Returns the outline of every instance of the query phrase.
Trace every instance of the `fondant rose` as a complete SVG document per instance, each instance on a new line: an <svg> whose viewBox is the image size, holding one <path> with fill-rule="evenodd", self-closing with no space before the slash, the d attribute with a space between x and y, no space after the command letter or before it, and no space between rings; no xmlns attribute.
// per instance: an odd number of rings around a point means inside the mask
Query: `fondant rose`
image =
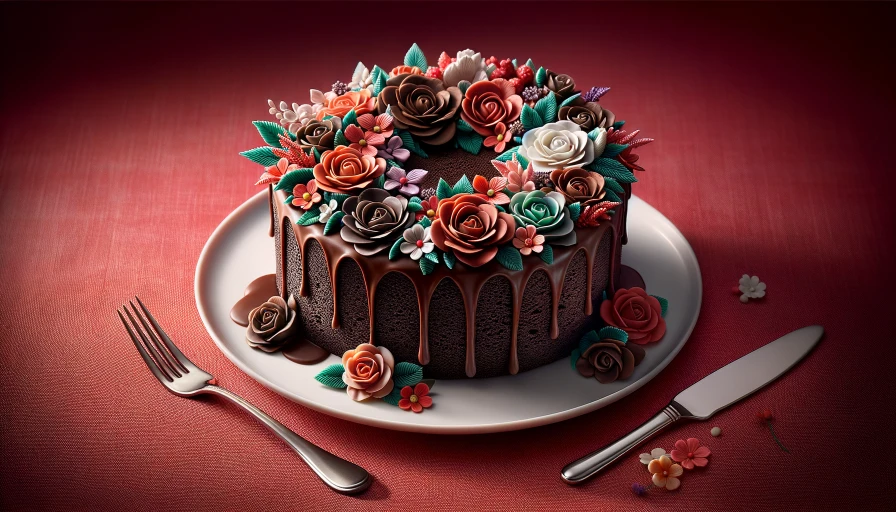
<svg viewBox="0 0 896 512"><path fill-rule="evenodd" d="M545 85L548 89L556 94L561 101L575 94L575 83L569 75L556 73L548 71Z"/></svg>
<svg viewBox="0 0 896 512"><path fill-rule="evenodd" d="M355 193L367 187L377 178L384 173L386 163L384 159L366 155L352 148L345 146L339 146L322 154L320 163L316 164L313 169L313 174L319 188L330 192L341 193Z"/></svg>
<svg viewBox="0 0 896 512"><path fill-rule="evenodd" d="M563 195L557 192L546 193L540 190L528 192L521 192L514 194L508 207L517 225L521 227L534 226L537 233L545 237L545 243L551 245L569 246L576 244L576 236L572 220Z"/></svg>
<svg viewBox="0 0 896 512"><path fill-rule="evenodd" d="M370 397L381 398L389 394L395 386L392 377L395 364L394 357L386 347L379 347L369 344L362 344L355 349L346 351L342 357L342 363L344 368L343 381L347 386L346 391L351 400L362 401Z"/></svg>
<svg viewBox="0 0 896 512"><path fill-rule="evenodd" d="M466 91L462 104L461 118L471 126L478 133L484 136L494 135L498 124L508 125L519 118L522 109L523 101L521 97L515 93L515 89L511 83L503 79L497 79L493 81L484 81L473 84Z"/></svg>
<svg viewBox="0 0 896 512"><path fill-rule="evenodd" d="M309 153L314 149L323 152L334 147L334 138L336 133L342 126L342 122L340 118L334 117L326 120L316 121L311 121L297 129L296 134L296 141L300 146L302 150Z"/></svg>
<svg viewBox="0 0 896 512"><path fill-rule="evenodd" d="M354 245L355 251L364 256L372 256L390 247L415 221L415 216L407 210L408 200L402 196L391 196L386 190L372 188L362 191L360 195L347 198L341 207L345 215L342 219L343 224L340 233L343 240Z"/></svg>
<svg viewBox="0 0 896 512"><path fill-rule="evenodd" d="M499 245L509 242L514 236L514 220L511 215L501 212L485 199L471 194L459 194L439 202L437 219L433 221L430 231L431 239L440 250L453 253L457 260L472 267L479 267L492 260L497 253Z"/></svg>
<svg viewBox="0 0 896 512"><path fill-rule="evenodd" d="M543 126L526 132L523 136L519 154L527 159L532 165L535 172L546 172L569 167L583 167L591 163L595 157L595 143L590 140L587 133L581 130L579 126L571 121L565 120L547 124ZM604 135L604 144L607 139Z"/></svg>
<svg viewBox="0 0 896 512"><path fill-rule="evenodd" d="M600 309L601 318L609 325L623 330L630 336L628 341L638 344L644 344L658 341L665 334L666 326L660 303L655 297L648 295L644 289L637 287L627 289L618 289L612 298L602 302Z"/></svg>
<svg viewBox="0 0 896 512"><path fill-rule="evenodd" d="M615 121L615 115L610 111L603 108L598 102L589 102L579 105L569 105L560 107L558 114L558 119L571 121L579 125L583 131L589 132L593 129L598 127L607 129L612 126Z"/></svg>
<svg viewBox="0 0 896 512"><path fill-rule="evenodd" d="M564 196L569 204L577 202L581 203L583 208L600 201L606 194L604 189L605 181L603 175L576 167L551 171L550 178L555 190Z"/></svg>
<svg viewBox="0 0 896 512"><path fill-rule="evenodd" d="M350 91L340 95L330 98L317 114L317 119L322 120L325 116L329 115L341 118L345 116L349 111L354 110L358 116L372 112L376 106L376 101L372 96L370 91L366 89L358 91Z"/></svg>
<svg viewBox="0 0 896 512"><path fill-rule="evenodd" d="M378 112L384 113L388 107L394 119L393 123L397 128L406 130L422 142L434 145L444 144L454 136L456 126L454 118L460 106L462 94L456 87L446 87L441 80L413 74L404 74L389 79L386 86L380 93L377 99Z"/></svg>
<svg viewBox="0 0 896 512"><path fill-rule="evenodd" d="M294 298L291 294L287 302L278 296L272 297L262 304L251 311L248 318L247 341L250 346L267 352L277 351L289 342L297 326L296 318L297 314L296 309L297 305Z"/></svg>
<svg viewBox="0 0 896 512"><path fill-rule="evenodd" d="M621 341L612 339L603 339L587 348L576 362L576 369L583 377L592 377L604 384L629 378L638 364L642 361L646 353L642 347L635 345L630 345Z"/></svg>
<svg viewBox="0 0 896 512"><path fill-rule="evenodd" d="M466 81L472 83L483 81L488 79L485 70L486 64L480 53L468 49L463 51L459 51L455 61L447 65L443 72L443 80L446 85L452 86L456 86L462 81Z"/></svg>
<svg viewBox="0 0 896 512"><path fill-rule="evenodd" d="M389 76L391 78L401 75L406 74L424 75L424 71L418 67L414 66L400 65L402 66L397 66L390 71Z"/></svg>

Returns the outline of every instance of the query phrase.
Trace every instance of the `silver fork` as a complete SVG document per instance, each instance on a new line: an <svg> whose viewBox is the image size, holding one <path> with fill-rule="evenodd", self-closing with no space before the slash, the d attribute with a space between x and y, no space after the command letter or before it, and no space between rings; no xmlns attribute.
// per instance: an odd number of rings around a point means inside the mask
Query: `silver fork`
<svg viewBox="0 0 896 512"><path fill-rule="evenodd" d="M121 309L117 311L119 317L146 364L155 377L173 394L183 397L192 397L202 394L213 394L226 398L246 411L266 426L291 447L329 487L339 492L349 494L358 493L368 488L371 483L371 478L368 472L362 468L330 453L309 442L239 396L223 388L216 386L214 377L198 367L182 354L139 298L135 297L143 314L139 311L132 301L128 301L134 314L125 306L121 306L131 325L126 321Z"/></svg>

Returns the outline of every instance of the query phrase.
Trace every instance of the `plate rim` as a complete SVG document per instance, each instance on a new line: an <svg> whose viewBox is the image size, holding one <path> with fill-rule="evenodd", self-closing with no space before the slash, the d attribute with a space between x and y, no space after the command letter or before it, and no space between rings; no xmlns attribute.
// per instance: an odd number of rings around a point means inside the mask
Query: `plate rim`
<svg viewBox="0 0 896 512"><path fill-rule="evenodd" d="M236 366L259 384L296 403L325 414L355 423L398 431L438 434L471 434L505 432L537 427L571 419L600 409L630 395L655 378L678 354L690 338L702 311L702 275L697 257L687 239L673 222L651 205L636 195L632 196L661 216L678 235L683 243L681 249L687 252L686 265L694 264L696 274L696 312L685 329L682 341L649 372L636 381L611 394L566 410L524 419L473 425L437 425L410 423L353 414L300 396L269 380L237 357L217 335L200 298L200 290L204 285L205 268L213 247L219 244L228 226L246 211L256 207L255 203L260 202L267 198L267 190L261 190L234 209L217 225L203 247L194 270L194 295L197 309L206 331L220 351Z"/></svg>

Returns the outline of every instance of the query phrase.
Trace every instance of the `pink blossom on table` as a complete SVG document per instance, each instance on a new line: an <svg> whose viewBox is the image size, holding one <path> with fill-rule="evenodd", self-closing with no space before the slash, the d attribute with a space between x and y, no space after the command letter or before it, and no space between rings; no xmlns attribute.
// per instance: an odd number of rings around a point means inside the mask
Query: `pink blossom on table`
<svg viewBox="0 0 896 512"><path fill-rule="evenodd" d="M491 135L485 138L483 144L487 147L494 147L497 153L502 153L505 149L508 137L513 134L508 134L506 125L500 122L496 124L494 131L494 135Z"/></svg>
<svg viewBox="0 0 896 512"><path fill-rule="evenodd" d="M387 114L382 114L375 116L371 114L365 114L357 118L358 124L367 132L381 135L385 138L391 137L393 133L393 117Z"/></svg>
<svg viewBox="0 0 896 512"><path fill-rule="evenodd" d="M280 158L276 165L272 166L266 167L264 172L259 179L256 185L274 184L279 182L282 177L288 172L299 168L297 165L289 163L287 158Z"/></svg>
<svg viewBox="0 0 896 512"><path fill-rule="evenodd" d="M320 202L322 198L321 194L317 191L318 189L316 182L313 178L306 184L299 184L294 187L292 205L300 208L304 210L308 210L316 203Z"/></svg>
<svg viewBox="0 0 896 512"><path fill-rule="evenodd" d="M533 225L527 225L529 226L517 228L513 242L514 247L518 249L522 255L526 256L533 253L541 253L543 250L543 245L546 238L542 235L536 233L536 227Z"/></svg>
<svg viewBox="0 0 896 512"><path fill-rule="evenodd" d="M376 146L385 144L385 136L372 132L366 132L356 125L350 125L344 129L344 134L350 143L349 147L360 152L365 156L375 157L378 152Z"/></svg>
<svg viewBox="0 0 896 512"><path fill-rule="evenodd" d="M652 483L658 487L663 487L668 490L676 490L680 485L680 481L678 477L683 474L683 470L681 466L677 464L673 464L672 460L668 456L664 455L652 461L648 465L648 470L652 475Z"/></svg>
<svg viewBox="0 0 896 512"><path fill-rule="evenodd" d="M480 175L476 175L472 182L472 186L477 195L492 204L502 205L510 203L510 199L503 191L506 187L508 182L507 178L501 177L495 177L487 179Z"/></svg>
<svg viewBox="0 0 896 512"><path fill-rule="evenodd" d="M696 466L702 467L708 465L708 457L711 452L707 447L700 445L700 441L695 438L688 438L687 441L681 440L676 441L675 446L670 453L671 457L674 461L678 462L686 469L692 469Z"/></svg>
<svg viewBox="0 0 896 512"><path fill-rule="evenodd" d="M525 170L517 159L517 155L513 153L511 161L503 162L496 160L492 160L491 163L501 175L507 179L507 189L515 193L522 191L531 191L535 190L534 173L531 162Z"/></svg>
<svg viewBox="0 0 896 512"><path fill-rule="evenodd" d="M416 413L422 413L424 408L432 407L433 401L429 394L429 388L427 384L420 382L413 387L407 386L401 389L400 394L402 398L399 400L398 405L401 409L410 410Z"/></svg>
<svg viewBox="0 0 896 512"><path fill-rule="evenodd" d="M424 217L428 217L431 221L438 218L438 205L439 201L438 197L434 195L431 195L427 198L421 200L421 205L423 209L420 211L416 212L416 220L419 221Z"/></svg>
<svg viewBox="0 0 896 512"><path fill-rule="evenodd" d="M397 188L400 193L407 196L414 196L420 192L419 184L423 181L428 172L422 169L414 169L408 173L404 169L393 166L386 173L387 178L384 184L385 190L392 190Z"/></svg>
<svg viewBox="0 0 896 512"><path fill-rule="evenodd" d="M403 146L403 142L401 138L397 136L393 136L388 141L385 147L380 147L377 153L377 157L381 158L394 160L400 162L405 162L410 156L410 151L402 147Z"/></svg>

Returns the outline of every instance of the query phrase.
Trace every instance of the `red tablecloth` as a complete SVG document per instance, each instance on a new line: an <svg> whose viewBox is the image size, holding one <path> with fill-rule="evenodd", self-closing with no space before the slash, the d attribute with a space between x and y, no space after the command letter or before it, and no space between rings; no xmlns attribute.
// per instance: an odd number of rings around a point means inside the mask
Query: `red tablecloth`
<svg viewBox="0 0 896 512"><path fill-rule="evenodd" d="M659 5L508 3L490 6L477 3L448 5L346 4L324 8L307 5L2 5L3 82L0 141L0 390L0 504L5 508L148 510L446 509L796 509L864 510L891 508L894 488L890 449L893 410L894 224L893 134L892 5L789 4ZM204 242L224 216L254 193L259 168L236 154L259 142L249 121L268 118L266 99L305 102L308 89L347 79L358 58L369 64L397 62L414 40L434 59L442 49L474 48L501 56L512 54L570 73L583 86L612 85L603 104L658 141L640 152L647 169L635 192L674 221L695 248L704 276L704 304L695 332L678 357L654 380L620 403L561 424L506 434L448 437L391 432L338 420L294 404L249 379L218 351L204 330L193 300L194 267ZM669 449L677 438L698 437L713 450L708 468L686 473L680 491L635 497L629 484L649 480L635 453L586 486L567 488L557 474L563 465L631 430L704 375L797 327L823 323L829 335L803 363L768 388L706 422L681 425L647 444ZM114 315L115 307L135 293L148 300L186 353L221 381L308 439L369 469L377 481L365 495L345 498L328 490L289 449L245 414L216 400L183 400L167 394L147 371ZM758 274L769 286L766 300L743 305L729 292L742 273ZM778 435L792 453L781 453L754 414L760 408L772 410ZM724 429L721 438L708 435L715 424Z"/></svg>

